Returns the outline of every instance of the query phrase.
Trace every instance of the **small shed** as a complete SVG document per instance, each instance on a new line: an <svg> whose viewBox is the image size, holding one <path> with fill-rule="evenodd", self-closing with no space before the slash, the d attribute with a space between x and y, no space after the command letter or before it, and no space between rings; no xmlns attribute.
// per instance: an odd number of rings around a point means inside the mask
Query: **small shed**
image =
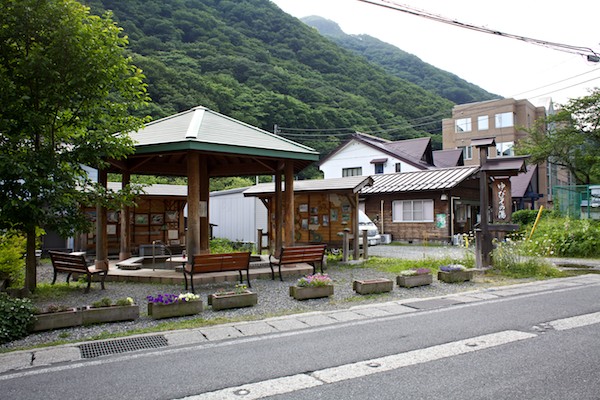
<svg viewBox="0 0 600 400"><path fill-rule="evenodd" d="M364 176L354 176L350 177L316 180L295 181L293 185L294 189L294 242L306 244L311 243L326 243L331 247L342 247L342 233L346 229L353 233L355 238L359 237L358 220L358 194L360 190L373 184L373 178ZM244 191L244 196L251 196L260 198L265 205L270 216L269 237L269 243L272 243L271 232L276 229L274 214L276 207L275 183L265 183L251 187ZM354 259L358 258L358 246L354 246Z"/></svg>

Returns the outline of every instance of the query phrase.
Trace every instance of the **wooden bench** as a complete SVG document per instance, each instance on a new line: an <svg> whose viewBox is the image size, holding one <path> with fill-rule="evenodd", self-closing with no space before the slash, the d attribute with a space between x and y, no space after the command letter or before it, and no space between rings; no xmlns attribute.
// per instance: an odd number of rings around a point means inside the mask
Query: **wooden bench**
<svg viewBox="0 0 600 400"><path fill-rule="evenodd" d="M193 260L193 264L186 264L183 270L185 285L185 289L188 290L188 282L187 277L189 274L191 285L191 289L195 294L193 280L194 274L230 271L239 271L240 283L243 283L243 278L242 271L245 269L248 287L251 287L249 276L250 252L237 252L235 253L211 254L194 255Z"/></svg>
<svg viewBox="0 0 600 400"><path fill-rule="evenodd" d="M280 280L283 281L281 270L282 265L289 265L303 263L307 263L313 267L313 274L316 273L316 263L320 264L321 273L323 273L323 259L325 254L326 244L320 244L318 245L310 245L286 247L282 247L277 257L269 256L269 262L272 274L272 279L275 280L274 270L274 266L278 266L279 272Z"/></svg>
<svg viewBox="0 0 600 400"><path fill-rule="evenodd" d="M68 273L66 281L68 285L70 277L74 273L86 274L88 283L85 293L89 292L93 275L101 275L101 287L104 291L105 287L104 284L108 271L89 266L88 266L84 254L75 254L53 251L49 251L49 253L54 271L54 275L52 283L53 285L56 281L58 272L64 272Z"/></svg>

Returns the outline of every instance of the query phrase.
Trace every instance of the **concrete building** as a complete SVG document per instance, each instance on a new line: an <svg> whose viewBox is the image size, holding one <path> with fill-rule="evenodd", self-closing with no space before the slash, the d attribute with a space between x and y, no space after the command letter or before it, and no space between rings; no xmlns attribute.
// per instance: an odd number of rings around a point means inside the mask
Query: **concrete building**
<svg viewBox="0 0 600 400"><path fill-rule="evenodd" d="M495 150L488 151L488 158L511 157L515 155L514 150L515 143L527 136L525 129L533 128L536 121L554 112L552 101L548 99L538 106L527 100L503 99L475 103L456 105L452 111L452 117L443 120L443 150L458 149L462 150L465 165L480 165L479 155L471 144L472 140L484 138L494 138L496 143ZM552 205L552 186L569 184L569 174L554 165L545 162L536 166L529 166L528 172L511 178L513 193L513 209L537 208L541 205L547 207Z"/></svg>

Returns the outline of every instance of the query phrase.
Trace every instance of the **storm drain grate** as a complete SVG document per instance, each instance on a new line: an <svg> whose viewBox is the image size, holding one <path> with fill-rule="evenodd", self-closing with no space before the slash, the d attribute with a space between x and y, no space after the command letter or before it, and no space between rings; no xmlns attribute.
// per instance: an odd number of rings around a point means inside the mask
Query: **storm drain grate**
<svg viewBox="0 0 600 400"><path fill-rule="evenodd" d="M146 349L159 348L168 346L168 340L162 335L156 335L152 336L148 336L127 338L108 341L88 343L79 346L82 358L93 358L105 355L116 354L133 351Z"/></svg>

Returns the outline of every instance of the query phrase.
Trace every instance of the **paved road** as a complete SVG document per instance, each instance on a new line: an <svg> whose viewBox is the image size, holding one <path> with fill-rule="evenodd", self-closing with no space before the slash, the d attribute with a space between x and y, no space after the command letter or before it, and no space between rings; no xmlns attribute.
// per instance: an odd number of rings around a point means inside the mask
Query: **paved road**
<svg viewBox="0 0 600 400"><path fill-rule="evenodd" d="M169 345L164 348L82 359L79 345L64 346L30 352L23 352L0 355L0 386L4 399L56 399L75 398L98 399L114 398L141 399L255 399L273 396L283 399L386 399L393 398L458 399L505 398L550 399L597 399L600 392L597 368L600 363L600 305L598 298L600 275L585 276L516 285L427 299L406 299L402 301L354 307L347 310L288 316L247 323L242 323L163 333Z"/></svg>

